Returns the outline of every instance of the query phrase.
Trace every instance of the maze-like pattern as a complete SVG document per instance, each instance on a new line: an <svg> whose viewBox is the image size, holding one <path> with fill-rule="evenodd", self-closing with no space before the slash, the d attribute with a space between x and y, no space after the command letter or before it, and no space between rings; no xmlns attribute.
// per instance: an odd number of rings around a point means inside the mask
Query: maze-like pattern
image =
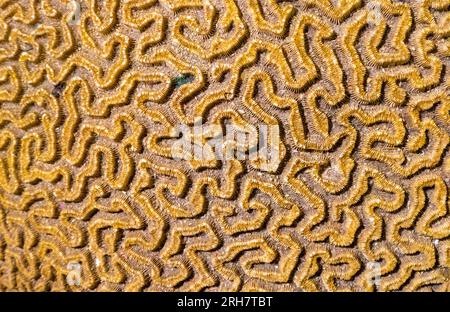
<svg viewBox="0 0 450 312"><path fill-rule="evenodd" d="M264 0L91 0L78 3L70 0L0 0L0 290L226 291L337 291L450 290L450 93L450 0L308 0L286 1ZM171 149L178 124L192 125L200 117L206 125L276 125L280 126L280 161L270 166L262 160L181 160L172 158ZM81 282L70 283L74 263L79 265ZM373 281L374 266L379 268L377 284Z"/></svg>

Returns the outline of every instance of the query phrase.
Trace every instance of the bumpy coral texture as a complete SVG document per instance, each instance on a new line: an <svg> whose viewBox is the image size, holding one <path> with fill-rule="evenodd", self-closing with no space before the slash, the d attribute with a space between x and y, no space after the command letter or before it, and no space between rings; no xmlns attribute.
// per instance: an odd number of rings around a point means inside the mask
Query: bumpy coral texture
<svg viewBox="0 0 450 312"><path fill-rule="evenodd" d="M450 256L450 94L450 0L283 0L94 0L77 2L73 0L0 0L0 290L135 291L395 291L450 291ZM280 161L270 167L260 160L218 159L174 159L171 147L177 137L175 129L181 124L192 125L200 117L206 125L278 125Z"/></svg>

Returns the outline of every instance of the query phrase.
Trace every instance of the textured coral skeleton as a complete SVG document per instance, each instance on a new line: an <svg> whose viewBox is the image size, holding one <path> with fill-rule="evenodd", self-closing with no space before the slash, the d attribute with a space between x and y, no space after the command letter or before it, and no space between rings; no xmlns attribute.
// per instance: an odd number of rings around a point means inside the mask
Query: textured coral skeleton
<svg viewBox="0 0 450 312"><path fill-rule="evenodd" d="M0 0L0 291L398 291L450 291L450 60L450 0L127 0ZM264 159L175 159L171 152L179 125L191 126L200 118L205 125L278 125L280 161L270 167ZM202 143L209 139L200 133Z"/></svg>

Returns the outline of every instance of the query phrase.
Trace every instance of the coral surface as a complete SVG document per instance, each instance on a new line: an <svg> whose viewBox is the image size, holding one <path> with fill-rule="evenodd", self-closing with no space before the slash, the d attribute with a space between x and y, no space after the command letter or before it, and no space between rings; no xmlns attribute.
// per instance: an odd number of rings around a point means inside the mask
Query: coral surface
<svg viewBox="0 0 450 312"><path fill-rule="evenodd" d="M389 291L450 291L450 0L130 0L0 0L0 290L55 291ZM263 126L277 129L266 137L271 156L251 153L252 146L233 139L222 144L226 151L241 148L241 156L222 157L209 142L218 133L233 126L255 130L260 149ZM174 146L187 137L198 144L209 157L178 150Z"/></svg>

